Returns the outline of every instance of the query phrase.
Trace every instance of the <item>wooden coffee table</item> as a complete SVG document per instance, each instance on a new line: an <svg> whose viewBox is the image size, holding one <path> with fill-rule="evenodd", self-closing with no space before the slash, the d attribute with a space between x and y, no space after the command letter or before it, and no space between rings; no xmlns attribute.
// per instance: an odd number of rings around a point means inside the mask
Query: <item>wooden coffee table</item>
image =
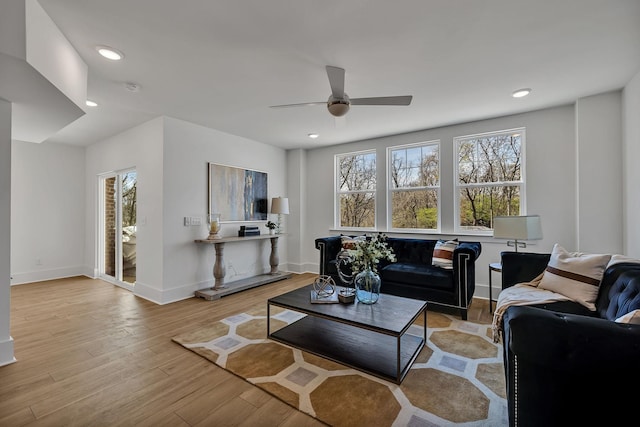
<svg viewBox="0 0 640 427"><path fill-rule="evenodd" d="M267 334L269 338L309 352L390 381L400 384L426 342L426 301L382 294L376 304L368 305L358 303L350 304L311 304L310 299L311 285L304 287L267 300ZM306 314L303 318L271 333L271 306L276 306ZM408 328L423 314L424 327L422 336L407 334Z"/></svg>

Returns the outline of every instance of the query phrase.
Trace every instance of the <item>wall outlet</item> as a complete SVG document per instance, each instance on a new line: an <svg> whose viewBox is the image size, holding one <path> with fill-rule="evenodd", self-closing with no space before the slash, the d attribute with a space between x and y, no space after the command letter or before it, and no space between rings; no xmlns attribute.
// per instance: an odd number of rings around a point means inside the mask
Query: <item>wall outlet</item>
<svg viewBox="0 0 640 427"><path fill-rule="evenodd" d="M42 260L40 258L36 258L35 263L35 265L40 266L42 265Z"/></svg>

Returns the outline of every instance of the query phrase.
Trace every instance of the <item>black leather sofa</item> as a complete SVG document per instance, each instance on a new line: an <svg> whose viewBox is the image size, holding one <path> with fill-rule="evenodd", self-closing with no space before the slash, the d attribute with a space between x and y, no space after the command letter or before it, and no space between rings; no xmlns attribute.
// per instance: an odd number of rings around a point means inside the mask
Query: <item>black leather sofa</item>
<svg viewBox="0 0 640 427"><path fill-rule="evenodd" d="M640 307L640 263L619 263L607 268L600 283L595 313L575 302L565 301L545 304L508 307L503 318L503 344L509 420L510 426L636 425L639 416L632 410L638 403L637 386L640 382L640 325L615 323L615 319ZM544 271L550 258L550 254L503 252L501 256L503 288L530 281Z"/></svg>
<svg viewBox="0 0 640 427"><path fill-rule="evenodd" d="M431 265L436 240L414 239L388 237L387 241L397 258L396 262L381 261L378 269L381 279L381 292L389 294L424 300L438 307L442 311L458 311L463 320L467 320L467 311L475 291L475 262L481 252L481 244L477 242L460 242L453 254L453 269L445 269ZM337 284L342 284L336 266L337 255L342 250L341 235L315 239L315 247L320 250L320 274L331 276Z"/></svg>

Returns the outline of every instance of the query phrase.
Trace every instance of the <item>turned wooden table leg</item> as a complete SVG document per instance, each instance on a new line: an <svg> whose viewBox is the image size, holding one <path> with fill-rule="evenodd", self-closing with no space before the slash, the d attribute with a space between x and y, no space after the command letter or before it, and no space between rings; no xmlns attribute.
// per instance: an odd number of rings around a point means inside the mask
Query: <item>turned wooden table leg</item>
<svg viewBox="0 0 640 427"><path fill-rule="evenodd" d="M214 283L214 287L211 289L216 290L225 288L224 283L224 278L226 274L226 270L224 262L224 243L215 243L215 261L213 269Z"/></svg>
<svg viewBox="0 0 640 427"><path fill-rule="evenodd" d="M278 237L272 237L271 239L270 237L271 245L271 252L269 261L270 263L271 269L270 274L277 274L278 272L279 259L278 252Z"/></svg>

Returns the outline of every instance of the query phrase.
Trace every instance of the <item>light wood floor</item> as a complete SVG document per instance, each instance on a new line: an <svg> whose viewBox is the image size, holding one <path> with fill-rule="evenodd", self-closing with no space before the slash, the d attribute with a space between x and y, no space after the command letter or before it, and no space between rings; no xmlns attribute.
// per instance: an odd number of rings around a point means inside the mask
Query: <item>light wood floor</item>
<svg viewBox="0 0 640 427"><path fill-rule="evenodd" d="M228 426L317 426L324 425L171 341L173 336L242 311L256 304L265 304L268 298L310 283L316 275L302 274L291 278L211 301L195 298L161 306L136 297L128 291L102 281L79 277L15 286L11 287L11 329L17 362L0 368L0 426ZM468 320L491 323L487 300L474 299Z"/></svg>

